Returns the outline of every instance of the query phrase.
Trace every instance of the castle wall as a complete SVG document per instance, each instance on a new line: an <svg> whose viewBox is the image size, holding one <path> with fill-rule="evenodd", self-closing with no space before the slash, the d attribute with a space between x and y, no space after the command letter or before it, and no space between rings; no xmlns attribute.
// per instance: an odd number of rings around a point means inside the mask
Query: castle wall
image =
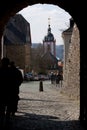
<svg viewBox="0 0 87 130"><path fill-rule="evenodd" d="M71 43L69 48L69 52L67 57L66 66L64 69L63 82L63 87L64 87L62 91L62 92L68 95L72 98L76 98L79 99L80 92L79 94L80 88L80 38L79 38L80 36L79 31L75 23L73 30L71 38Z"/></svg>

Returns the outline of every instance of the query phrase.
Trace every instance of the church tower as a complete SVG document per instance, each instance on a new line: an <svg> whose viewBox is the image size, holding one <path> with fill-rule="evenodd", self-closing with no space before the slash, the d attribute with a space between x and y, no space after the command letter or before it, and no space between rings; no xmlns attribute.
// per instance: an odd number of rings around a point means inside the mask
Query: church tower
<svg viewBox="0 0 87 130"><path fill-rule="evenodd" d="M53 34L51 32L50 22L50 18L48 18L48 26L47 35L44 37L43 42L44 53L51 52L53 56L54 55L56 58L56 41Z"/></svg>

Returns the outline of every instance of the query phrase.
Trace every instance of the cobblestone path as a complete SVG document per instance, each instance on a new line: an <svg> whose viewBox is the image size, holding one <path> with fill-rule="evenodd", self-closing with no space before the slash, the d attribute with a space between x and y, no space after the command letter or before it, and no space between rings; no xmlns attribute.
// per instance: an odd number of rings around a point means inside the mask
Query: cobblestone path
<svg viewBox="0 0 87 130"><path fill-rule="evenodd" d="M61 88L56 87L51 85L50 81L44 81L43 84L43 92L40 92L39 89L39 82L35 81L37 82L33 82L23 83L20 87L20 98L18 106L18 112L17 112L15 117L11 120L12 123L11 130L83 130L80 126L78 119L79 117L79 101L76 100L76 101L72 99L72 100L65 96L61 94Z"/></svg>

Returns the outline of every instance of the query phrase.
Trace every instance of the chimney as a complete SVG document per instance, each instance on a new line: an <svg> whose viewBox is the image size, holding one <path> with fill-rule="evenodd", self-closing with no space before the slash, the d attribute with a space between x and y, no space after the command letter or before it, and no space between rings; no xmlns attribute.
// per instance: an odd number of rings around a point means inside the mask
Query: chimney
<svg viewBox="0 0 87 130"><path fill-rule="evenodd" d="M70 18L70 27L73 27L74 23L74 22L73 18Z"/></svg>

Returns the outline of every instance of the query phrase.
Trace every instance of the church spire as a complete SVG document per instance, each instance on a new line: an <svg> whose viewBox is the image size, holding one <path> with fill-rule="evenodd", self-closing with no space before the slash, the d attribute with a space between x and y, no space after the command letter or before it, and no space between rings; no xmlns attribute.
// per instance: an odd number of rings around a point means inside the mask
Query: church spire
<svg viewBox="0 0 87 130"><path fill-rule="evenodd" d="M50 22L50 16L48 19L48 33L51 33Z"/></svg>

